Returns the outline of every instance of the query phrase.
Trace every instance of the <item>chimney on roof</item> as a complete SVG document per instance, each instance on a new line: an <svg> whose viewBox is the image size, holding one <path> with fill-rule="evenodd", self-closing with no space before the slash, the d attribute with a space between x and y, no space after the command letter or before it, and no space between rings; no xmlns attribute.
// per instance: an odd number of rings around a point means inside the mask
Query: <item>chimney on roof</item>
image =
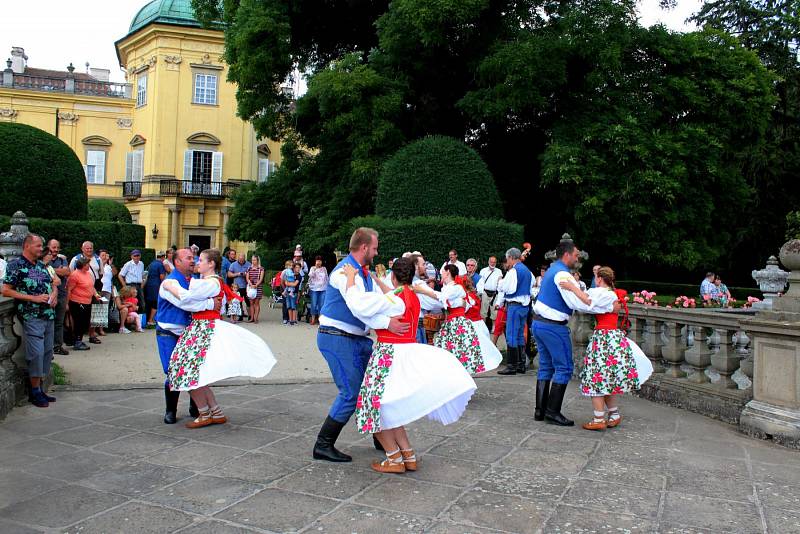
<svg viewBox="0 0 800 534"><path fill-rule="evenodd" d="M24 48L20 47L12 47L11 52L11 57L12 63L11 68L14 73L19 74L23 74L27 65L28 56L25 55Z"/></svg>
<svg viewBox="0 0 800 534"><path fill-rule="evenodd" d="M108 69L97 68L91 67L89 70L89 74L94 78L99 81L108 82L110 79L110 70Z"/></svg>

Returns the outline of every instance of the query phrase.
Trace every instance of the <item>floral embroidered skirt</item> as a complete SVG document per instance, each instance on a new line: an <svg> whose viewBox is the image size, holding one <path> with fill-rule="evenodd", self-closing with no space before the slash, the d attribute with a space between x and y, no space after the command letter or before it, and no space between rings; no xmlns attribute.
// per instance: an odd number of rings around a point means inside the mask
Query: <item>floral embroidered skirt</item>
<svg viewBox="0 0 800 534"><path fill-rule="evenodd" d="M652 366L647 358L638 346L626 336L624 331L617 329L612 330L595 330L589 342L584 360L584 366L580 374L582 394L588 396L598 396L622 394L639 389L652 372Z"/></svg>
<svg viewBox="0 0 800 534"><path fill-rule="evenodd" d="M485 322L481 321L472 321L473 326L478 336L480 350L484 365L484 371L490 371L496 369L502 362L502 355L495 345L491 340L490 334Z"/></svg>
<svg viewBox="0 0 800 534"><path fill-rule="evenodd" d="M487 370L482 354L478 335L472 322L464 316L460 316L444 321L434 341L434 346L445 350L456 356L468 372L472 374L485 372Z"/></svg>
<svg viewBox="0 0 800 534"><path fill-rule="evenodd" d="M269 373L276 362L274 355L264 341L257 335L241 327L218 320L193 320L180 337L170 359L169 378L171 389L181 391L192 390L228 378L240 376L262 377Z"/></svg>
<svg viewBox="0 0 800 534"><path fill-rule="evenodd" d="M425 416L446 425L458 421L476 388L474 380L450 353L432 346L414 343L408 344L393 344L377 342L374 346L357 399L355 416L358 431L362 433L374 433L408 424Z"/></svg>

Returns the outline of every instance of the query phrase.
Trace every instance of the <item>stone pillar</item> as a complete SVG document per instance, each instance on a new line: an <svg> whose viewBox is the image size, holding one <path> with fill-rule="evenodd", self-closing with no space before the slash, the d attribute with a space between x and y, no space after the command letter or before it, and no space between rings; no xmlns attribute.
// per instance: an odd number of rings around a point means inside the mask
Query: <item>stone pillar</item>
<svg viewBox="0 0 800 534"><path fill-rule="evenodd" d="M10 58L6 62L8 67L3 71L2 84L5 87L13 87L13 71L11 67L12 62Z"/></svg>
<svg viewBox="0 0 800 534"><path fill-rule="evenodd" d="M14 331L15 309L13 300L0 296L0 419L4 418L17 402L26 397L27 375L24 366L24 359L15 359L14 356L20 348L22 340L20 333ZM25 237L28 233L28 221L24 213L16 212L12 217L10 230L0 234L0 251L8 262L20 257L22 252L22 244Z"/></svg>
<svg viewBox="0 0 800 534"><path fill-rule="evenodd" d="M711 364L711 352L708 347L707 336L705 328L701 326L694 327L695 337L695 341L693 346L685 352L685 360L692 367L692 371L687 379L691 382L699 384L708 383L710 380L705 373L705 369Z"/></svg>
<svg viewBox="0 0 800 534"><path fill-rule="evenodd" d="M774 301L773 311L759 311L753 319L740 321L751 337L754 362L753 377L753 400L746 405L740 416L740 429L747 434L774 440L778 444L800 449L800 240L795 239L786 243L781 250L780 259L785 268L790 269L790 289L784 296Z"/></svg>
<svg viewBox="0 0 800 534"><path fill-rule="evenodd" d="M230 207L224 207L220 209L222 216L222 239L221 250L229 246L229 240L227 232L227 225L229 221L230 215Z"/></svg>
<svg viewBox="0 0 800 534"><path fill-rule="evenodd" d="M179 231L180 228L179 223L180 211L183 209L179 206L168 207L170 214L170 234L168 237L168 243L175 244L179 249L184 246L180 238Z"/></svg>
<svg viewBox="0 0 800 534"><path fill-rule="evenodd" d="M660 373L664 372L664 367L662 363L662 348L663 344L662 335L662 329L663 321L654 319L646 319L646 325L645 329L642 349L651 361L655 373Z"/></svg>
<svg viewBox="0 0 800 534"><path fill-rule="evenodd" d="M679 323L670 321L665 323L666 331L666 341L661 348L662 356L667 363L668 367L665 371L666 375L675 378L682 378L686 376L680 367L684 360L684 354L686 350L686 344L683 340L682 331L683 325Z"/></svg>
<svg viewBox="0 0 800 534"><path fill-rule="evenodd" d="M718 350L711 355L711 363L713 367L720 375L720 380L715 385L722 389L737 389L737 384L732 380L731 375L739 368L740 362L740 358L732 349L732 335L730 331L720 328L716 328L716 333L719 337L719 341Z"/></svg>

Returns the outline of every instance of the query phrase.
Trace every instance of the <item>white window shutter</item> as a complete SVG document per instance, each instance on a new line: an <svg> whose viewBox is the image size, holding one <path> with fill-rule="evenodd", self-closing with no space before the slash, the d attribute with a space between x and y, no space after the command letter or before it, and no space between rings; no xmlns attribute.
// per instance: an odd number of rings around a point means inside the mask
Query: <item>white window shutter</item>
<svg viewBox="0 0 800 534"><path fill-rule="evenodd" d="M106 182L104 182L105 160L105 155L106 155L104 151L95 151L95 183L102 184Z"/></svg>
<svg viewBox="0 0 800 534"><path fill-rule="evenodd" d="M128 182L133 181L133 164L134 152L128 152L126 155L125 181Z"/></svg>
<svg viewBox="0 0 800 534"><path fill-rule="evenodd" d="M212 152L212 169L211 178L212 182L222 182L222 170L223 152Z"/></svg>
<svg viewBox="0 0 800 534"><path fill-rule="evenodd" d="M142 182L143 177L143 160L144 150L138 150L133 152L133 165L132 176L134 181Z"/></svg>
<svg viewBox="0 0 800 534"><path fill-rule="evenodd" d="M258 159L258 173L257 182L265 182L269 175L269 160L265 159Z"/></svg>
<svg viewBox="0 0 800 534"><path fill-rule="evenodd" d="M183 180L191 180L192 176L193 150L190 149L185 151L184 156L184 175Z"/></svg>
<svg viewBox="0 0 800 534"><path fill-rule="evenodd" d="M87 164L83 166L85 175L88 184L92 182L89 182L90 177L89 176L89 157L87 154Z"/></svg>

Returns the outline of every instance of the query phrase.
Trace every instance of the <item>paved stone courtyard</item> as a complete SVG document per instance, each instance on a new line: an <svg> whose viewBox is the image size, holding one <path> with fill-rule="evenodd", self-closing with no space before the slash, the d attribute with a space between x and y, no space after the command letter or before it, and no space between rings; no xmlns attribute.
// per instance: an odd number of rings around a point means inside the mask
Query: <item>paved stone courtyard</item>
<svg viewBox="0 0 800 534"><path fill-rule="evenodd" d="M46 410L27 406L15 410L0 426L0 530L3 534L37 532L104 533L180 532L185 533L308 532L319 533L658 532L672 533L739 532L800 533L800 453L743 437L732 427L697 415L633 398L624 398L622 427L602 433L553 427L532 421L534 377L483 378L463 420L446 428L423 420L410 426L410 436L421 456L420 471L403 475L380 475L369 471L369 462L377 456L370 439L359 436L351 424L339 440L343 449L354 456L353 464L329 464L310 460L311 445L335 390L333 384L255 385L217 388L218 396L232 423L193 431L161 423L162 393L157 390L59 392L59 401ZM590 411L587 399L571 397L565 412L581 421Z"/></svg>

